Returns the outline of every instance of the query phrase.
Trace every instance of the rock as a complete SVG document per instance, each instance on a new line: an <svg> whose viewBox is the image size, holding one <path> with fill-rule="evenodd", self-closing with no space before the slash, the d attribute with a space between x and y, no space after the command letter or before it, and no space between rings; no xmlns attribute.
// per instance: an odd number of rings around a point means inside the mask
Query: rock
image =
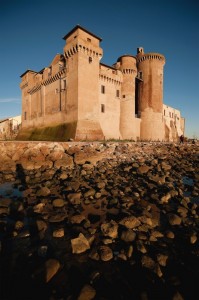
<svg viewBox="0 0 199 300"><path fill-rule="evenodd" d="M120 253L116 256L120 259L126 261L127 259L127 255L126 257L125 253Z"/></svg>
<svg viewBox="0 0 199 300"><path fill-rule="evenodd" d="M99 250L100 250L100 257L102 261L108 261L112 259L113 257L113 253L110 247L106 246L101 246Z"/></svg>
<svg viewBox="0 0 199 300"><path fill-rule="evenodd" d="M165 194L167 195L162 196L160 200L162 204L167 203L168 203L168 202L171 198L171 194L169 193Z"/></svg>
<svg viewBox="0 0 199 300"><path fill-rule="evenodd" d="M139 226L137 226L139 227L135 229L138 230L140 232L148 232L149 230L149 226L145 224Z"/></svg>
<svg viewBox="0 0 199 300"><path fill-rule="evenodd" d="M150 257L146 255L144 255L141 260L142 266L145 267L149 269L154 269L155 267L155 261Z"/></svg>
<svg viewBox="0 0 199 300"><path fill-rule="evenodd" d="M105 223L101 225L101 230L103 235L106 236L110 237L114 239L117 238L118 234L118 224L114 221L110 220L112 221L109 223Z"/></svg>
<svg viewBox="0 0 199 300"><path fill-rule="evenodd" d="M33 272L32 277L34 279L40 282L45 281L43 282L48 283L57 273L61 266L58 260L54 259L49 259L42 265Z"/></svg>
<svg viewBox="0 0 199 300"><path fill-rule="evenodd" d="M91 300L95 298L96 292L94 288L90 285L86 284L82 289L80 292L80 293L77 299L80 300Z"/></svg>
<svg viewBox="0 0 199 300"><path fill-rule="evenodd" d="M176 238L175 237L175 234L171 231L167 231L166 233L166 237L172 239Z"/></svg>
<svg viewBox="0 0 199 300"><path fill-rule="evenodd" d="M68 178L68 174L65 173L61 173L60 177L58 177L62 180L64 180Z"/></svg>
<svg viewBox="0 0 199 300"><path fill-rule="evenodd" d="M38 256L42 257L46 257L48 249L48 246L44 245L43 245L39 247L37 251L38 255Z"/></svg>
<svg viewBox="0 0 199 300"><path fill-rule="evenodd" d="M180 225L182 221L182 220L178 215L171 213L169 215L168 213L168 218L170 225Z"/></svg>
<svg viewBox="0 0 199 300"><path fill-rule="evenodd" d="M89 248L90 250L90 245L88 241L85 236L81 233L80 233L78 238L72 239L71 241L72 249L72 253L77 254L82 253L88 250Z"/></svg>
<svg viewBox="0 0 199 300"><path fill-rule="evenodd" d="M68 197L69 202L73 205L77 205L81 204L81 194L80 192L78 193L72 193L68 194L67 199Z"/></svg>
<svg viewBox="0 0 199 300"><path fill-rule="evenodd" d="M127 257L130 258L131 258L131 257L133 253L133 247L134 246L130 245L127 251Z"/></svg>
<svg viewBox="0 0 199 300"><path fill-rule="evenodd" d="M91 197L95 195L96 191L93 189L89 189L88 191L84 193L84 197L87 197L85 198L90 197Z"/></svg>
<svg viewBox="0 0 199 300"><path fill-rule="evenodd" d="M147 240L147 235L146 234L142 232L138 232L137 237L138 240Z"/></svg>
<svg viewBox="0 0 199 300"><path fill-rule="evenodd" d="M19 234L17 233L15 234L19 237L17 238L25 238L30 237L30 233L29 230L25 229L27 230L22 230Z"/></svg>
<svg viewBox="0 0 199 300"><path fill-rule="evenodd" d="M121 238L120 236L121 240L123 240L125 242L130 242L134 241L136 237L136 233L132 230L130 229L126 229L128 230L123 230L121 234Z"/></svg>
<svg viewBox="0 0 199 300"><path fill-rule="evenodd" d="M191 244L195 244L197 240L197 236L196 233L192 233L190 236L190 242Z"/></svg>
<svg viewBox="0 0 199 300"><path fill-rule="evenodd" d="M103 195L99 192L96 192L95 197L97 199L98 199Z"/></svg>
<svg viewBox="0 0 199 300"><path fill-rule="evenodd" d="M132 229L138 227L141 223L138 218L137 218L133 216L129 216L124 218L119 222L119 224L124 226L129 229Z"/></svg>
<svg viewBox="0 0 199 300"><path fill-rule="evenodd" d="M33 230L34 233L35 229L38 233L40 232L44 232L46 231L48 227L45 221L43 220L36 220L36 222L34 221L30 223L30 226Z"/></svg>
<svg viewBox="0 0 199 300"><path fill-rule="evenodd" d="M168 258L168 255L160 254L157 255L157 260L159 264L159 265L164 266L166 266Z"/></svg>
<svg viewBox="0 0 199 300"><path fill-rule="evenodd" d="M50 218L48 219L50 223L58 223L62 222L67 218L67 214L66 213L62 213L58 212L60 213L54 213L48 217Z"/></svg>
<svg viewBox="0 0 199 300"><path fill-rule="evenodd" d="M85 163L87 164L83 164L82 168L87 171L91 170L95 167L91 164Z"/></svg>
<svg viewBox="0 0 199 300"><path fill-rule="evenodd" d="M153 231L152 231L151 235L156 238L161 238L165 236L159 231L155 230Z"/></svg>
<svg viewBox="0 0 199 300"><path fill-rule="evenodd" d="M15 230L20 231L24 226L24 222L23 222L19 220L17 222L16 220L15 227L14 225Z"/></svg>
<svg viewBox="0 0 199 300"><path fill-rule="evenodd" d="M81 214L79 214L71 216L70 221L72 224L80 224L84 219L85 221L85 216Z"/></svg>
<svg viewBox="0 0 199 300"><path fill-rule="evenodd" d="M154 271L157 275L157 276L161 278L163 275L162 271L159 265L157 264L156 263L154 270Z"/></svg>
<svg viewBox="0 0 199 300"><path fill-rule="evenodd" d="M172 299L173 300L183 300L186 298L183 297L179 291L176 291L173 296Z"/></svg>
<svg viewBox="0 0 199 300"><path fill-rule="evenodd" d="M56 169L60 169L61 167L61 169L72 168L74 164L73 163L73 158L66 154L64 154L62 158L63 159L56 160L54 164L54 166Z"/></svg>
<svg viewBox="0 0 199 300"><path fill-rule="evenodd" d="M92 260L99 261L100 257L99 254L96 249L92 249L90 253L89 252L89 256Z"/></svg>
<svg viewBox="0 0 199 300"><path fill-rule="evenodd" d="M53 231L53 237L56 238L60 238L64 237L64 228L60 228Z"/></svg>
<svg viewBox="0 0 199 300"><path fill-rule="evenodd" d="M188 213L188 209L182 206L179 206L177 210L177 211L180 215L182 218L186 218Z"/></svg>
<svg viewBox="0 0 199 300"><path fill-rule="evenodd" d="M34 204L33 211L36 213L42 213L43 209L44 209L45 203L39 203L35 205Z"/></svg>
<svg viewBox="0 0 199 300"><path fill-rule="evenodd" d="M162 169L166 171L171 169L171 166L166 163L163 161L161 164Z"/></svg>
<svg viewBox="0 0 199 300"><path fill-rule="evenodd" d="M36 196L43 197L49 196L50 194L51 193L49 188L45 187L41 187L36 193Z"/></svg>
<svg viewBox="0 0 199 300"><path fill-rule="evenodd" d="M101 189L105 188L106 185L105 182L101 182L103 181L99 182L98 181L97 186L100 190Z"/></svg>
<svg viewBox="0 0 199 300"><path fill-rule="evenodd" d="M103 244L107 245L108 244L112 244L113 242L114 241L110 238L107 238L102 240Z"/></svg>
<svg viewBox="0 0 199 300"><path fill-rule="evenodd" d="M72 188L70 189L76 192L79 188L80 186L80 182L78 181L71 181L69 186L68 187Z"/></svg>
<svg viewBox="0 0 199 300"><path fill-rule="evenodd" d="M143 243L143 241L142 243L139 239L136 244L137 248L137 250L144 254L147 253L147 249Z"/></svg>
<svg viewBox="0 0 199 300"><path fill-rule="evenodd" d="M150 226L153 226L153 223L151 218L145 216L141 216L140 218L139 216L139 220L144 224L146 224Z"/></svg>
<svg viewBox="0 0 199 300"><path fill-rule="evenodd" d="M93 271L90 276L90 282L91 284L95 283L96 280L99 279L100 275L101 275L99 271L95 270L97 271Z"/></svg>
<svg viewBox="0 0 199 300"><path fill-rule="evenodd" d="M137 171L139 174L143 174L147 173L150 169L150 167L146 165L141 165L143 166L138 167Z"/></svg>
<svg viewBox="0 0 199 300"><path fill-rule="evenodd" d="M54 259L48 259L50 260L46 261L45 265L46 273L46 282L48 282L52 279L51 278L55 276L55 275L58 271L60 267L60 264L58 260Z"/></svg>
<svg viewBox="0 0 199 300"><path fill-rule="evenodd" d="M4 198L0 199L0 207L3 207L8 208L12 201L11 199L7 198Z"/></svg>
<svg viewBox="0 0 199 300"><path fill-rule="evenodd" d="M60 208L64 206L65 205L65 201L62 199L55 199L55 201L54 199L52 203L55 208Z"/></svg>

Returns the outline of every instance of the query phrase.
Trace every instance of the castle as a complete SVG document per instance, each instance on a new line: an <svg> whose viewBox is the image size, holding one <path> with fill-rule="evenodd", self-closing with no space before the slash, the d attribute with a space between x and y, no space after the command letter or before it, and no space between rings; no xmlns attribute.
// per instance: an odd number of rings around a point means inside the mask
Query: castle
<svg viewBox="0 0 199 300"><path fill-rule="evenodd" d="M119 139L165 141L174 141L178 139L179 135L184 134L184 118L181 118L180 111L163 104L163 69L165 62L164 56L158 53L144 53L144 48L137 48L137 56L129 55L120 56L115 64L109 66L100 62L104 52L100 46L101 38L78 25L62 38L66 41L63 54L57 54L50 65L38 72L29 70L22 74L20 87L22 91L22 128L19 135L19 139L52 140L98 140Z"/></svg>

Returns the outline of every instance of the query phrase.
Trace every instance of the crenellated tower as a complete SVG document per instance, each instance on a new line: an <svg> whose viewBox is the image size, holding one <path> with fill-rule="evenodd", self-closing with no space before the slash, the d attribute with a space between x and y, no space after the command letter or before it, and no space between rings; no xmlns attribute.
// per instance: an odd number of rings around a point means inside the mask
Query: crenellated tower
<svg viewBox="0 0 199 300"><path fill-rule="evenodd" d="M67 77L67 120L72 124L76 123L75 136L73 137L77 140L88 139L88 140L103 139L103 135L99 120L99 115L100 109L98 88L99 90L99 62L102 57L103 52L99 44L101 40L100 38L78 25L74 29L67 34L63 39L66 40L66 44L64 48L64 54L66 59Z"/></svg>
<svg viewBox="0 0 199 300"><path fill-rule="evenodd" d="M138 113L141 119L140 134L140 139L145 140L164 140L164 126L162 114L163 108L163 69L165 62L164 56L158 53L149 53L145 54L143 48L137 48L137 60L138 76L140 79L138 89Z"/></svg>
<svg viewBox="0 0 199 300"><path fill-rule="evenodd" d="M120 132L122 136L123 139L135 139L136 141L137 136L136 132L135 107L135 79L137 75L136 57L129 55L124 55L119 58L117 64L117 66L119 62L119 68L121 71L123 75L123 80L121 90L120 114Z"/></svg>

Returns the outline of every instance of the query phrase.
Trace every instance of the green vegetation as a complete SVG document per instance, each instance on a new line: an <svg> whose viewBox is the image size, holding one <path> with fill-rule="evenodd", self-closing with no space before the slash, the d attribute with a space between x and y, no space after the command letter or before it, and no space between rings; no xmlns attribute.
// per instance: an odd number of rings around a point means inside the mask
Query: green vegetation
<svg viewBox="0 0 199 300"><path fill-rule="evenodd" d="M22 129L18 135L16 140L23 140L42 141L66 141L70 139L71 137L74 138L77 124L76 122L71 122L73 123L62 124L54 126L49 127L45 127L30 129Z"/></svg>

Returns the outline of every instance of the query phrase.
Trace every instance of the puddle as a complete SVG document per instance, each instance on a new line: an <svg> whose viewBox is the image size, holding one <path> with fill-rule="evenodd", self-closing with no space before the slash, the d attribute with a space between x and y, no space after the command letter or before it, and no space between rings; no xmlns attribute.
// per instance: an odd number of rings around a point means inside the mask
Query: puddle
<svg viewBox="0 0 199 300"><path fill-rule="evenodd" d="M194 184L194 180L193 179L186 176L185 175L182 179L184 185L193 186Z"/></svg>
<svg viewBox="0 0 199 300"><path fill-rule="evenodd" d="M7 198L18 197L22 197L22 191L19 191L19 189L14 187L14 184L9 182L2 184L0 184L0 198Z"/></svg>
<svg viewBox="0 0 199 300"><path fill-rule="evenodd" d="M194 203L199 204L199 196L193 197L195 196L191 196L192 192L192 188L189 188L194 186L194 180L192 178L185 176L182 178L183 184L187 186L187 190L184 192L184 196L187 197L189 197L192 203Z"/></svg>

